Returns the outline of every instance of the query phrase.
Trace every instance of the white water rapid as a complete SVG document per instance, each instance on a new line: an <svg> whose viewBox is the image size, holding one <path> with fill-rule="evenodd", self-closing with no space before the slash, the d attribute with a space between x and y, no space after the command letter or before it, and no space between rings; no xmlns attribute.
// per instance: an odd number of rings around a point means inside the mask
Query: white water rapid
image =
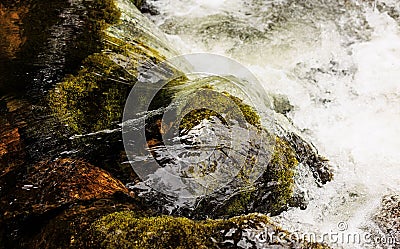
<svg viewBox="0 0 400 249"><path fill-rule="evenodd" d="M294 107L287 115L306 138L314 144L321 154L328 158L335 170L335 179L321 188L311 187L311 201L306 210L294 208L274 218L288 230L314 233L319 234L341 232L347 234L364 233L373 225L371 218L384 194L400 192L400 19L397 15L400 11L400 2L396 0L377 1L315 0L304 1L284 0L267 1L257 0L246 1L232 0L150 0L149 4L154 5L160 14L150 17L168 36L171 41L182 53L209 52L231 57L248 67L258 78L268 92L286 95ZM334 241L324 240L334 248L380 248L368 242L353 243L345 241ZM337 225L345 223L345 229Z"/></svg>

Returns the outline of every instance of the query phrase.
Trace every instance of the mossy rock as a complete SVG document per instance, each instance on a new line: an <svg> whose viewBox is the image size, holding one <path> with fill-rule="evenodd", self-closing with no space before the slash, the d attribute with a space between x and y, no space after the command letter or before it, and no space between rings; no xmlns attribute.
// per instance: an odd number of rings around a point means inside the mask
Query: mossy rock
<svg viewBox="0 0 400 249"><path fill-rule="evenodd" d="M249 182L248 176L245 172L240 172L235 180L228 185L208 196L199 200L192 211L186 210L182 212L191 217L202 218L211 217L215 218L222 217L231 217L237 215L241 215L253 212L260 212L275 215L280 213L291 206L297 207L302 205L303 200L295 200L293 195L294 185L294 173L298 163L293 150L286 141L276 137L276 142L272 157L261 176L254 182ZM249 160L246 164L249 165L260 162L253 162Z"/></svg>
<svg viewBox="0 0 400 249"><path fill-rule="evenodd" d="M157 29L145 21L143 17L129 1L102 0L88 3L90 6L88 20L89 25L88 30L89 36L82 39L82 44L76 44L80 49L88 52L80 64L81 68L77 71L67 76L58 83L50 93L48 101L50 107L63 124L74 134L81 134L95 132L106 129L111 129L121 122L124 105L130 90L137 80L139 66L145 63L154 65L166 59L163 53L174 54L163 43L161 39L157 39L148 31L149 27ZM138 24L141 19L147 24ZM124 6L128 9L119 9ZM137 16L132 17L132 13Z"/></svg>
<svg viewBox="0 0 400 249"><path fill-rule="evenodd" d="M136 213L132 212L118 212L103 217L92 224L88 234L89 248L187 248L261 248L265 248L273 245L277 248L330 248L324 245L311 243L302 240L296 241L291 241L289 233L274 224L267 216L259 214L252 214L240 217L236 217L226 220L214 220L194 221L186 218L169 216L147 217L138 217ZM271 240L257 241L254 235L267 231L269 233Z"/></svg>
<svg viewBox="0 0 400 249"><path fill-rule="evenodd" d="M203 120L207 119L209 120L213 117L217 118L224 121L225 126L227 123L226 119L240 119L245 118L241 122L246 121L247 124L260 128L261 126L260 118L256 111L250 106L244 103L243 104L243 100L230 94L226 92L219 93L218 91L210 90L201 90L196 92L196 96L201 96L204 98L197 98L195 101L197 106L206 106L211 105L217 110L203 109L196 109L183 117L177 117L180 121L179 129L189 131L194 127L200 124ZM240 111L240 113L237 112L234 107L238 108Z"/></svg>
<svg viewBox="0 0 400 249"><path fill-rule="evenodd" d="M222 217L230 217L256 211L276 215L291 207L303 207L307 204L304 196L295 196L295 173L300 160L314 163L310 167L317 167L319 160L309 144L300 138L295 142L282 135L271 134L263 128L259 116L253 107L247 104L241 99L219 89L219 84L225 84L227 79L214 76L192 80L181 78L170 86L176 91L171 93L178 97L187 93L191 97L192 92L196 92L196 98L189 102L189 106L181 109L193 110L188 113L178 110L175 124L168 124L164 127L160 120L155 120L148 130L159 130L158 134L167 133L170 126L179 126L180 135L186 134L205 120L219 119L223 125L228 126L226 119L235 118L239 113L249 132L249 147L242 148L241 154L247 154L241 169L235 178L226 186L207 196L198 198L194 207L181 207L173 213L190 217L203 218L211 217L215 218ZM188 176L200 176L215 171L215 168L223 166L223 162L218 161L208 167L201 164L188 167ZM161 136L153 136L148 137L149 148L163 146ZM156 195L149 197L149 202L159 206L166 205ZM251 176L256 165L263 172L256 181L252 181ZM196 109L197 106L212 106L216 109L204 108ZM328 168L320 164L327 174L331 173ZM232 103L238 109L232 111ZM300 145L307 149L300 150ZM262 157L258 154L271 156ZM318 174L314 177L319 181ZM147 134L156 134L154 131ZM154 156L158 157L156 151Z"/></svg>
<svg viewBox="0 0 400 249"><path fill-rule="evenodd" d="M263 193L268 195L267 202L270 207L268 211L272 214L276 214L288 208L293 196L294 180L294 171L298 164L294 150L286 141L281 138L277 137L273 155L269 164L267 170L261 178L260 181L268 182L268 186L267 189L263 186L265 193ZM258 206L261 207L266 203L259 203Z"/></svg>
<svg viewBox="0 0 400 249"><path fill-rule="evenodd" d="M122 118L123 107L130 88L125 84L115 82L122 79L127 80L133 80L129 74L121 67L112 61L108 55L102 54L94 54L85 59L82 68L76 75L67 76L64 81L58 84L55 90L50 92L50 106L58 117L74 132L78 134L83 134L112 128L114 123L119 123Z"/></svg>
<svg viewBox="0 0 400 249"><path fill-rule="evenodd" d="M115 195L105 199L94 199L89 201L74 203L67 206L44 213L40 215L34 215L28 216L21 221L11 223L9 219L4 223L0 223L0 231L5 228L4 247L7 248L36 249L77 248L88 248L83 245L88 244L89 239L85 231L89 230L92 223L103 216L116 212L127 211L133 211L139 215L151 215L150 210L140 210L141 203L131 198L121 195ZM15 233L11 235L9 229L15 229Z"/></svg>
<svg viewBox="0 0 400 249"><path fill-rule="evenodd" d="M332 181L334 176L332 168L329 164L329 160L319 154L317 150L313 145L309 143L299 135L293 132L283 132L286 133L282 137L294 150L297 161L306 165L310 168L313 173L314 178L315 178L318 185L321 186L326 183Z"/></svg>

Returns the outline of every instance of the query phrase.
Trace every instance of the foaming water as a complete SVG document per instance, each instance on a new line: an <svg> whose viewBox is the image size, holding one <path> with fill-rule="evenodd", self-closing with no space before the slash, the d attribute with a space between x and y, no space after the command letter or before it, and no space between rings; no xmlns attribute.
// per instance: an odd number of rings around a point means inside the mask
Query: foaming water
<svg viewBox="0 0 400 249"><path fill-rule="evenodd" d="M149 1L160 11L160 15L151 17L168 34L168 38L184 53L197 52L212 52L232 57L247 66L259 79L267 91L287 95L294 108L288 115L295 125L318 149L321 154L329 158L336 171L334 181L321 188L310 186L312 200L306 210L292 209L276 217L287 229L321 233L340 231L337 224L345 221L348 225L346 232L359 232L371 224L370 218L383 195L400 191L400 124L400 42L399 21L383 9L377 7L382 1L335 1L308 1L302 4L291 1L219 1L193 0L185 3L176 0L162 1ZM370 245L361 244L333 244L334 247L342 246L346 248L366 248ZM400 5L395 1L385 1L386 6L393 6L392 11L400 11Z"/></svg>

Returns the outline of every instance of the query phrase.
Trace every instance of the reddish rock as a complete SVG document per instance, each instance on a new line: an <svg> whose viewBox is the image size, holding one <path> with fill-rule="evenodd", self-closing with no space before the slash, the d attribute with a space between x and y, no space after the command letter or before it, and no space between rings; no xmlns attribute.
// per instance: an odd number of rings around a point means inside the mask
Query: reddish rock
<svg viewBox="0 0 400 249"><path fill-rule="evenodd" d="M29 203L41 206L58 206L62 204L80 201L95 199L107 198L118 192L128 194L127 188L118 180L112 177L109 173L86 162L67 158L68 159L60 159L53 162L43 162L39 163L29 170L27 178L22 183L19 187L18 192L26 192L21 194L28 199L20 201L25 201L29 200Z"/></svg>
<svg viewBox="0 0 400 249"><path fill-rule="evenodd" d="M26 40L25 36L23 35L22 22L22 18L27 14L29 10L27 6L20 4L16 4L20 6L16 6L6 7L4 4L0 3L0 58L14 58L16 53L18 52L20 48Z"/></svg>
<svg viewBox="0 0 400 249"><path fill-rule="evenodd" d="M64 248L73 244L75 237L79 237L81 232L94 220L103 215L120 210L135 210L139 206L136 199L120 181L112 177L109 173L82 160L66 158L53 161L40 162L28 170L24 178L17 181L15 189L6 196L6 201L2 200L0 220L0 242L4 241L5 248L61 248L54 245Z"/></svg>

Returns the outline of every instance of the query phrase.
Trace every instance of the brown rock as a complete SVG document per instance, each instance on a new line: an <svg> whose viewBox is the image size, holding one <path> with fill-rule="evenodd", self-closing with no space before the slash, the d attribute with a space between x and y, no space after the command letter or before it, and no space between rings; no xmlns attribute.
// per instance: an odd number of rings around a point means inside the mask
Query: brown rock
<svg viewBox="0 0 400 249"><path fill-rule="evenodd" d="M40 162L28 170L24 179L18 180L16 187L12 192L12 196L7 196L8 201L3 201L0 211L0 234L0 243L2 239L6 248L65 248L67 244L73 243L74 237L78 237L81 231L87 227L92 221L103 215L120 210L135 210L138 206L137 201L124 185L118 180L114 178L107 172L82 160L66 158L53 161Z"/></svg>
<svg viewBox="0 0 400 249"><path fill-rule="evenodd" d="M57 205L70 202L104 198L110 197L117 192L128 193L127 189L119 180L115 179L107 172L90 164L80 160L68 159L60 159L53 162L43 162L39 163L29 170L28 176L20 188L29 193L28 196L31 203L42 205Z"/></svg>
<svg viewBox="0 0 400 249"><path fill-rule="evenodd" d="M23 101L11 100L5 99L1 99L0 102L0 184L1 188L0 195L4 193L5 190L12 181L13 177L8 174L12 173L16 174L16 172L10 172L24 164L25 156L24 145L23 140L21 137L21 130L26 124L20 122L16 122L11 116L13 116L12 112L17 111L24 106Z"/></svg>
<svg viewBox="0 0 400 249"><path fill-rule="evenodd" d="M21 4L17 4L20 6L12 6L8 7L0 3L0 58L14 58L16 53L18 52L20 48L26 40L25 36L23 35L22 22L22 18L26 15L29 10L27 6Z"/></svg>

